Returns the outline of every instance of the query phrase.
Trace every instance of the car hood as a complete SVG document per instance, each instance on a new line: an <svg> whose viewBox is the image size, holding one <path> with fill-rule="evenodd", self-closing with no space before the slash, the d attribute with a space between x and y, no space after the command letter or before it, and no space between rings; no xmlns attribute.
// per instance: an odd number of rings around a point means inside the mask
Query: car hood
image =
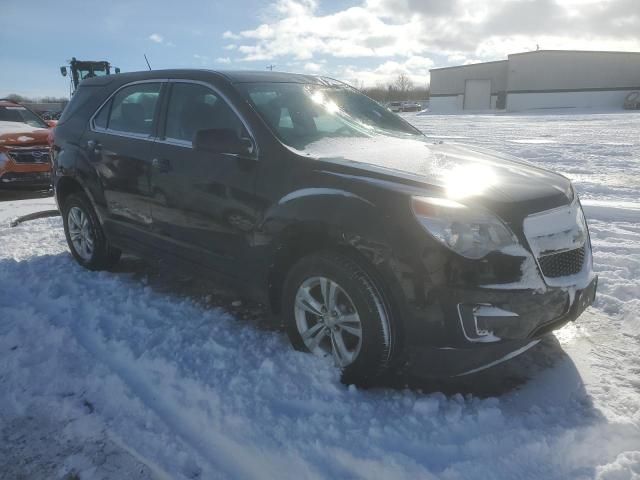
<svg viewBox="0 0 640 480"><path fill-rule="evenodd" d="M457 144L436 143L421 139L409 139L378 136L369 138L329 138L307 145L301 154L333 165L338 169L342 166L351 171L353 175L362 179L388 182L410 186L442 190L452 199L476 199L497 204L517 203L541 200L538 211L567 203L573 196L570 181L561 175L534 166L514 157L484 149Z"/></svg>
<svg viewBox="0 0 640 480"><path fill-rule="evenodd" d="M0 121L0 147L7 146L19 146L42 145L47 145L47 141L49 130L47 129L33 127L25 123L15 122Z"/></svg>

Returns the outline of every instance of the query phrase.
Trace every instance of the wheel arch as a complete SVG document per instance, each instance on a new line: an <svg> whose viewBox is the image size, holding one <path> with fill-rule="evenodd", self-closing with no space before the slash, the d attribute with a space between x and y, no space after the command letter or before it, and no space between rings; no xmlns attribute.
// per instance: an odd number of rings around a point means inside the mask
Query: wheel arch
<svg viewBox="0 0 640 480"><path fill-rule="evenodd" d="M86 190L77 179L68 176L64 176L59 178L55 186L55 192L56 200L60 209L62 209L65 201L69 195L76 193L82 193L86 194Z"/></svg>
<svg viewBox="0 0 640 480"><path fill-rule="evenodd" d="M58 207L61 212L65 201L69 195L76 193L82 193L88 198L95 211L99 221L102 225L103 221L103 213L96 203L95 198L92 194L90 188L77 176L64 175L58 178L55 185L55 196Z"/></svg>
<svg viewBox="0 0 640 480"><path fill-rule="evenodd" d="M262 226L271 238L273 252L267 274L269 308L274 315L281 312L281 299L284 282L291 267L303 257L322 251L330 251L347 255L363 267L388 298L387 303L394 311L399 287L388 265L389 259L393 256L391 243L386 226L388 218L379 206L368 199L369 195L357 194L337 186L329 188L302 188L284 196L267 211Z"/></svg>

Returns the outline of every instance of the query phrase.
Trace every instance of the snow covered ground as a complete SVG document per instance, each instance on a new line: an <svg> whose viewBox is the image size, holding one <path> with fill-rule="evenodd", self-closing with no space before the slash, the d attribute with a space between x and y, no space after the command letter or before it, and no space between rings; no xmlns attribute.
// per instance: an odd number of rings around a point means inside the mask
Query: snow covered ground
<svg viewBox="0 0 640 480"><path fill-rule="evenodd" d="M475 379L474 394L425 393L429 385L412 384L412 389L389 385L366 391L344 387L329 363L291 350L283 333L267 330L228 302L205 296L207 287L182 288L182 280L158 274L134 259L126 259L116 273L87 273L73 262L67 250L59 218L41 219L8 229L6 219L52 205L51 198L0 203L0 478L63 478L73 472L81 478L348 478L537 479L598 478L612 480L640 477L640 114L501 116L408 116L409 120L435 138L496 148L564 173L573 179L587 211L600 281L597 302L582 317L507 366Z"/></svg>
<svg viewBox="0 0 640 480"><path fill-rule="evenodd" d="M16 218L36 212L57 209L53 196L45 192L24 192L0 191L0 227L7 226L10 222Z"/></svg>

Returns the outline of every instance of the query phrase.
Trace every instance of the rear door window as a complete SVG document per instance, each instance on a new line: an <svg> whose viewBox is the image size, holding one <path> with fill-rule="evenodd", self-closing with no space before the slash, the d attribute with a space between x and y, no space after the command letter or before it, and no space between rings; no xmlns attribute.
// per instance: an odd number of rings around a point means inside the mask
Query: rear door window
<svg viewBox="0 0 640 480"><path fill-rule="evenodd" d="M105 104L94 120L94 125L109 130L140 135L153 135L153 124L161 87L161 82L136 84L126 87L117 92L111 100Z"/></svg>

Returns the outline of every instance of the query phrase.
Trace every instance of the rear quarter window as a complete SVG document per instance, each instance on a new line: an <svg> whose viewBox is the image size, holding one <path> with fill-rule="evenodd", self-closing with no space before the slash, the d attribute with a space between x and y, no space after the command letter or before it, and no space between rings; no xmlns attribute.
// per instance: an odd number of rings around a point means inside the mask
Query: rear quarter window
<svg viewBox="0 0 640 480"><path fill-rule="evenodd" d="M82 107L95 100L102 90L100 87L92 86L80 86L72 96L70 102L66 105L58 122L59 125L63 124L75 115Z"/></svg>
<svg viewBox="0 0 640 480"><path fill-rule="evenodd" d="M110 111L112 100L110 100L104 105L94 119L94 127L106 129L108 124L108 119Z"/></svg>

